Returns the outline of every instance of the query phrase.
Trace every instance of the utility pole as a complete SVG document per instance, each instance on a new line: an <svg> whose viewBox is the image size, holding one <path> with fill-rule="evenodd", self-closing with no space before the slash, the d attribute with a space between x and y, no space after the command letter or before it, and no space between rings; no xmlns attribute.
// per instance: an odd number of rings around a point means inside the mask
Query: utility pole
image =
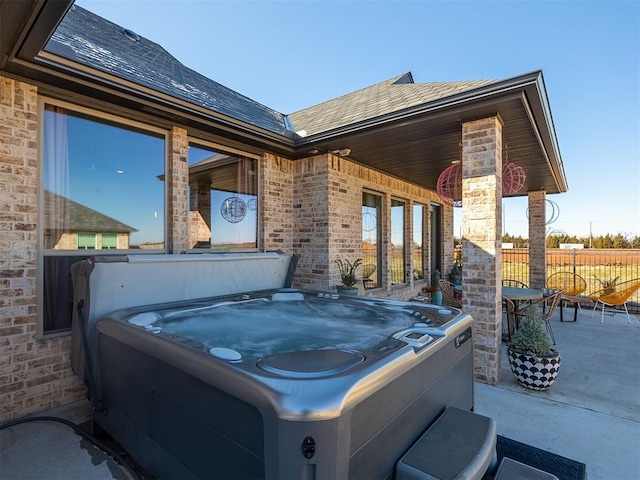
<svg viewBox="0 0 640 480"><path fill-rule="evenodd" d="M592 248L592 223L590 220L590 226L589 243L589 248Z"/></svg>

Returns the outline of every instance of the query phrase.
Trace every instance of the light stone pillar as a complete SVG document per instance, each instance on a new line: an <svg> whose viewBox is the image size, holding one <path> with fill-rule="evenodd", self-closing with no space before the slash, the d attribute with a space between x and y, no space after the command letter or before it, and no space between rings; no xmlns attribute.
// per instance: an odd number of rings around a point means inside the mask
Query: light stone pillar
<svg viewBox="0 0 640 480"><path fill-rule="evenodd" d="M529 230L529 284L531 288L544 288L546 285L546 191L536 191L528 192Z"/></svg>
<svg viewBox="0 0 640 480"><path fill-rule="evenodd" d="M463 216L462 220L463 236L462 244L463 256L463 310L473 315L474 361L474 375L477 380L494 385L499 381L502 311L501 301L502 263L501 239L502 223L502 131L503 125L500 117L496 116L462 124L462 165L463 179L462 192Z"/></svg>
<svg viewBox="0 0 640 480"><path fill-rule="evenodd" d="M189 248L189 204L188 195L189 177L188 154L188 138L186 129L174 127L170 133L168 139L169 163L166 178L168 183L167 187L168 205L167 219L169 223L166 242L169 253L185 253Z"/></svg>

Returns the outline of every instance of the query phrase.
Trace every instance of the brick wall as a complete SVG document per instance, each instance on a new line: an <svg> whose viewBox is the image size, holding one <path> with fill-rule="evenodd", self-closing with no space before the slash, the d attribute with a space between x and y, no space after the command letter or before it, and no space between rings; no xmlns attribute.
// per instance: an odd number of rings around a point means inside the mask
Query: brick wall
<svg viewBox="0 0 640 480"><path fill-rule="evenodd" d="M502 123L498 117L492 117L463 124L462 134L463 154L463 266L463 309L474 317L474 366L476 379L491 384L497 384L499 379L502 311L500 290L501 286L502 176Z"/></svg>
<svg viewBox="0 0 640 480"><path fill-rule="evenodd" d="M406 207L410 212L415 201L427 206L426 214L428 219L428 207L431 201L439 201L436 193L407 183L339 157L325 154L291 162L293 179L291 183L293 220L291 252L300 256L296 276L295 287L332 291L339 282L338 268L334 261L338 258L352 260L362 257L362 193L365 188L380 193L387 208L392 196L407 200ZM386 256L383 260L383 288L368 293L373 295L401 299L411 298L422 285L414 285L412 277L408 286L390 287L391 274L389 221L387 215L383 233ZM272 228L280 229L278 220L281 215L270 215L265 202L265 241L272 236ZM429 245L429 229L425 228L425 245ZM264 177L269 178L274 174L267 171ZM285 208L281 203L276 203L279 209ZM444 212L452 217L452 209ZM453 223L451 218L442 224ZM265 164L267 170L271 165Z"/></svg>
<svg viewBox="0 0 640 480"><path fill-rule="evenodd" d="M170 153L169 168L167 172L169 205L168 206L168 253L184 253L190 248L189 213L189 193L188 138L186 129L174 127L168 137L168 149Z"/></svg>
<svg viewBox="0 0 640 480"><path fill-rule="evenodd" d="M70 335L46 340L37 340L36 283L37 237L37 199L38 125L37 88L28 84L0 77L0 209L0 422L9 419L69 402L82 397L85 388L70 368Z"/></svg>
<svg viewBox="0 0 640 480"><path fill-rule="evenodd" d="M528 192L529 220L529 284L531 288L544 288L546 284L546 194L543 189L542 191Z"/></svg>
<svg viewBox="0 0 640 480"><path fill-rule="evenodd" d="M279 250L295 253L292 244L293 225L297 221L295 205L293 197L293 162L270 154L265 154L260 161L260 179L258 208L261 224L257 227L261 234L262 250L266 251Z"/></svg>
<svg viewBox="0 0 640 480"><path fill-rule="evenodd" d="M296 286L303 288L320 289L325 290L329 288L330 280L330 236L329 232L330 208L335 210L335 204L329 205L328 184L333 183L332 189L337 190L335 179L330 182L329 163L326 155L320 155L293 162L293 215L294 221L292 233L292 247L295 254L299 255L298 268L296 274Z"/></svg>

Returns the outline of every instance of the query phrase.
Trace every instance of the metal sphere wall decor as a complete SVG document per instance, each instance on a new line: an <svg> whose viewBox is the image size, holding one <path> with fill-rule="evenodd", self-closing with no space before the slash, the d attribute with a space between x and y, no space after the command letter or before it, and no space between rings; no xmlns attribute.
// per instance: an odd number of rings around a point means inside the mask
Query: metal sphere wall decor
<svg viewBox="0 0 640 480"><path fill-rule="evenodd" d="M524 169L518 165L508 161L508 146L505 145L505 156L503 164L502 192L503 196L517 193L523 186L525 182L526 176Z"/></svg>
<svg viewBox="0 0 640 480"><path fill-rule="evenodd" d="M443 170L439 176L437 182L437 192L442 201L447 205L455 207L462 207L462 150L460 156L460 160ZM526 178L526 174L523 168L513 163L508 161L508 147L505 145L505 158L503 163L502 180L502 192L503 196L516 194L524 185Z"/></svg>
<svg viewBox="0 0 640 480"><path fill-rule="evenodd" d="M439 176L437 182L437 192L442 201L447 205L455 207L462 207L462 167L461 163L456 163L446 168Z"/></svg>
<svg viewBox="0 0 640 480"><path fill-rule="evenodd" d="M240 198L235 196L231 196L224 200L221 205L221 215L227 222L232 223L238 223L243 220L245 216L247 211L247 207L245 202Z"/></svg>
<svg viewBox="0 0 640 480"><path fill-rule="evenodd" d="M546 219L545 220L545 225L549 225L555 222L559 218L560 212L559 206L553 201L547 198L546 197L545 202L550 208L548 210L545 206ZM539 200L535 202L534 201L533 206L539 206L542 200ZM529 206L526 210L526 216L529 220Z"/></svg>
<svg viewBox="0 0 640 480"><path fill-rule="evenodd" d="M368 212L366 212L362 214L362 219L363 231L367 231L368 232L376 230L377 224L376 216L372 213Z"/></svg>

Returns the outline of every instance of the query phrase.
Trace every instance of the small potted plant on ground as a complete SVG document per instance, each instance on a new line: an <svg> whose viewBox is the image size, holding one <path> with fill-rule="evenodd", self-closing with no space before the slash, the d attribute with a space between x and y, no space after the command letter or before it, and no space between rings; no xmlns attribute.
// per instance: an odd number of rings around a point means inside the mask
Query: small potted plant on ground
<svg viewBox="0 0 640 480"><path fill-rule="evenodd" d="M443 298L441 288L439 283L440 281L440 270L435 270L431 276L431 303L437 305L442 305Z"/></svg>
<svg viewBox="0 0 640 480"><path fill-rule="evenodd" d="M601 285L603 290L602 290L605 295L608 295L615 292L615 288L618 280L620 278L619 276L613 279L603 280L602 280L596 277L600 283Z"/></svg>
<svg viewBox="0 0 640 480"><path fill-rule="evenodd" d="M357 295L358 289L356 285L358 281L356 274L356 270L362 263L362 259L357 259L353 261L337 259L336 263L338 266L340 276L341 284L337 286L337 290L344 294Z"/></svg>
<svg viewBox="0 0 640 480"><path fill-rule="evenodd" d="M526 388L539 391L547 389L554 383L560 368L561 360L560 354L552 348L546 332L544 322L541 318L541 312L539 306L533 305L529 310L522 324L508 345L508 355L510 367L518 383Z"/></svg>
<svg viewBox="0 0 640 480"><path fill-rule="evenodd" d="M449 281L455 285L461 285L462 281L461 282L462 274L462 267L459 261L455 261L450 272L449 279Z"/></svg>

